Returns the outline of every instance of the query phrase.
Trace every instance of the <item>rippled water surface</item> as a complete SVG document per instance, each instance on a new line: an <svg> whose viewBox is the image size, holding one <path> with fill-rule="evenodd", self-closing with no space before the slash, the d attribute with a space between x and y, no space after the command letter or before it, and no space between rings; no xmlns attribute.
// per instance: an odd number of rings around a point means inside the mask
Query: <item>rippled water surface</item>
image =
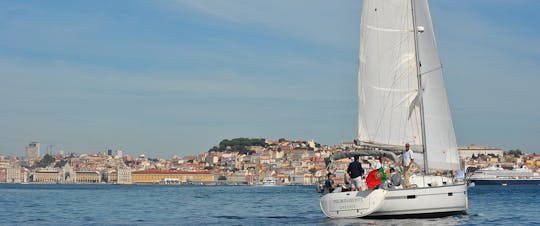
<svg viewBox="0 0 540 226"><path fill-rule="evenodd" d="M364 219L330 219L325 217L319 208L319 195L313 187L296 186L276 187L220 186L143 186L95 185L14 185L2 184L0 188L0 225L199 225L333 225L488 225L499 224L540 225L540 186L493 187L489 186L483 187L478 186L469 190L469 209L465 215L428 219L388 219L384 220Z"/></svg>

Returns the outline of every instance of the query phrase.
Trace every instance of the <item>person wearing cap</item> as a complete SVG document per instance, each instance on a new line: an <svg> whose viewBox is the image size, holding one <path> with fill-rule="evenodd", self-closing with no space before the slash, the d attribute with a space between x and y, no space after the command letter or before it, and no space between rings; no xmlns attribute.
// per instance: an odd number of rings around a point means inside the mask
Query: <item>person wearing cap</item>
<svg viewBox="0 0 540 226"><path fill-rule="evenodd" d="M414 161L413 152L410 148L410 144L406 142L405 146L405 150L403 153L403 162L402 167L403 165L404 176L405 186L406 188L410 188L411 187L410 180L410 169Z"/></svg>

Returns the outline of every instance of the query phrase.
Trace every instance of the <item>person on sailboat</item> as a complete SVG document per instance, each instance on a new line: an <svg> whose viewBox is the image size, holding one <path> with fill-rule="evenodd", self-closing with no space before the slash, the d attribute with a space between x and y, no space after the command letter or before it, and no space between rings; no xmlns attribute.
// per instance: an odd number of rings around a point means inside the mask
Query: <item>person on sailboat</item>
<svg viewBox="0 0 540 226"><path fill-rule="evenodd" d="M391 167L390 170L390 180L388 184L388 188L395 188L399 186L403 186L401 185L404 184L403 180L401 176L401 173L397 172L396 172L395 168Z"/></svg>
<svg viewBox="0 0 540 226"><path fill-rule="evenodd" d="M411 187L410 180L410 169L414 161L413 152L410 148L410 144L406 142L405 146L405 150L403 153L403 165L404 176L405 186L406 188L410 188Z"/></svg>
<svg viewBox="0 0 540 226"><path fill-rule="evenodd" d="M347 173L349 174L350 180L352 186L351 190L354 191L360 191L363 189L361 188L362 182L362 176L364 173L364 169L363 169L361 164L359 161L360 156L359 155L355 155L354 157L354 161L350 163L347 169Z"/></svg>
<svg viewBox="0 0 540 226"><path fill-rule="evenodd" d="M383 162L382 157L379 156L375 164L375 168L373 169L379 169L383 167Z"/></svg>
<svg viewBox="0 0 540 226"><path fill-rule="evenodd" d="M327 180L325 182L323 189L323 191L327 189L328 189L328 193L332 193L336 188L336 186L334 180L334 173L333 175L330 171L327 175Z"/></svg>
<svg viewBox="0 0 540 226"><path fill-rule="evenodd" d="M383 159L383 157L381 156L378 157L378 162L376 164L376 169L380 172L381 176L381 179L383 183L387 180L387 175L389 175L386 171Z"/></svg>

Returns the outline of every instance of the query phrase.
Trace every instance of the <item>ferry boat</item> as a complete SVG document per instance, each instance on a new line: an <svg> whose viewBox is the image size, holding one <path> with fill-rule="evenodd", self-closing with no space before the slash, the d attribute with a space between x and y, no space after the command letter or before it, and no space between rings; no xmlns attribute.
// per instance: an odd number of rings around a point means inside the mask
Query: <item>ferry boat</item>
<svg viewBox="0 0 540 226"><path fill-rule="evenodd" d="M478 170L469 178L469 183L474 183L474 185L500 185L504 186L511 185L540 185L540 175L524 166L521 168L515 168L511 170L506 170L500 167L494 166Z"/></svg>

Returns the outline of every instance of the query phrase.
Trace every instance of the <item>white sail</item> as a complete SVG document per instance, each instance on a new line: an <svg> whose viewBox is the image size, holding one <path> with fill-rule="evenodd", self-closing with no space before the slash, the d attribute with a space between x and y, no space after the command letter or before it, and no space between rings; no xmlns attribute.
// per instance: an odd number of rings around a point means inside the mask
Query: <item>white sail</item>
<svg viewBox="0 0 540 226"><path fill-rule="evenodd" d="M358 80L359 84L359 110L358 114L359 124L358 138L361 142L374 144L402 146L407 142L422 145L421 134L420 109L417 103L418 97L418 86L415 47L411 1L397 0L364 0L362 10L360 56Z"/></svg>
<svg viewBox="0 0 540 226"><path fill-rule="evenodd" d="M417 33L420 68L423 89L422 96L423 101L425 130L428 165L429 169L459 169L459 163L456 139L452 121L450 108L448 103L442 71L442 67L436 43L428 4L428 0L415 0L414 11L416 15L416 23L417 27L422 27L424 31Z"/></svg>
<svg viewBox="0 0 540 226"><path fill-rule="evenodd" d="M442 69L436 44L427 0L415 0L411 1L401 0L364 0L363 5L361 32L360 61L358 78L359 88L358 139L364 143L385 145L402 146L408 142L418 147L425 143L429 169L459 169L456 140L442 74ZM418 69L420 73L422 89L418 88ZM420 102L424 109L424 119L421 118ZM422 138L422 122L425 129L425 142ZM424 150L414 150L420 153Z"/></svg>

